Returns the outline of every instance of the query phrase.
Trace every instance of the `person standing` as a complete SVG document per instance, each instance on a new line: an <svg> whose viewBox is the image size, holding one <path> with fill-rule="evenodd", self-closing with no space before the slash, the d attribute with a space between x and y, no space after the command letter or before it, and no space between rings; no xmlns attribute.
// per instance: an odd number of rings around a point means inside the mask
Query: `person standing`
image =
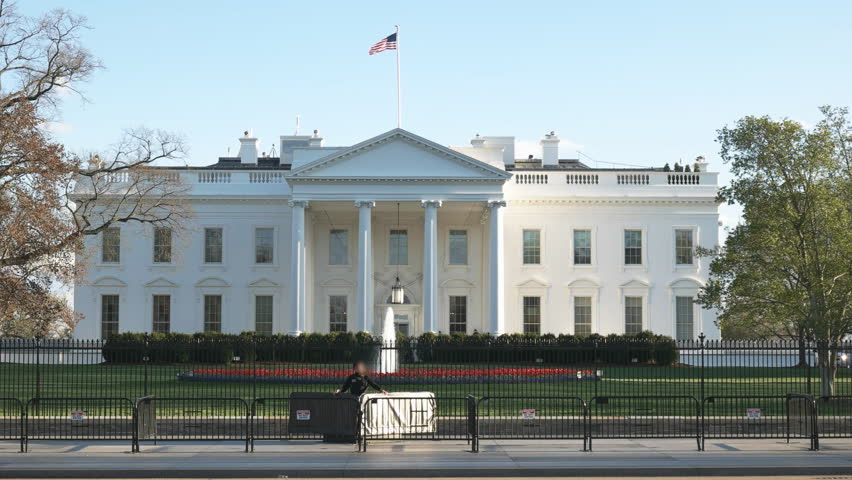
<svg viewBox="0 0 852 480"><path fill-rule="evenodd" d="M347 377L341 387L334 392L335 395L346 392L356 396L360 396L370 387L374 388L387 396L388 392L381 387L371 378L367 374L367 369L366 364L362 361L358 361L353 364L354 372Z"/></svg>

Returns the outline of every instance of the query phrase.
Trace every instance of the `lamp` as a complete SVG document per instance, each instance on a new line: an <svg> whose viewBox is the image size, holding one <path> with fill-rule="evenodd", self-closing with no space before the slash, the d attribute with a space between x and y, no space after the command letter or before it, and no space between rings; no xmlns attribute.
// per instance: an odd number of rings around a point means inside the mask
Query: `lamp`
<svg viewBox="0 0 852 480"><path fill-rule="evenodd" d="M397 257L396 261L397 267L397 271L396 278L391 290L391 304L404 304L404 287L401 283L399 276L399 246L397 246ZM397 206L397 228L399 227L400 219L400 205L398 201Z"/></svg>

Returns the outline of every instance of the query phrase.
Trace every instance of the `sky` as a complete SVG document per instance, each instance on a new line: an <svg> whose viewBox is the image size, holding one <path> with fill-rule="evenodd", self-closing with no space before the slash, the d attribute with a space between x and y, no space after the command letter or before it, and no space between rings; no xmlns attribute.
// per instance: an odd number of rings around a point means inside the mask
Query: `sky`
<svg viewBox="0 0 852 480"><path fill-rule="evenodd" d="M238 149L238 137L249 128L261 139L261 150L266 152L281 134L294 134L296 115L301 116L302 134L318 128L327 145L350 145L396 127L395 54L391 52L368 56L369 47L399 26L404 128L445 145L468 145L473 135L514 135L524 148L533 148L544 134L553 130L562 138L561 158L576 158L581 151L586 163L661 166L705 156L723 184L730 178L717 153L716 130L748 114L787 117L810 127L819 121L819 105L852 106L852 2L787 1L687 2L632 1L486 2L371 2L199 1L26 0L17 2L20 11L34 16L60 6L87 17L92 29L83 33L83 42L106 66L81 88L87 100L66 96L51 129L68 148L82 153L104 149L120 138L123 129L141 126L164 129L182 135L189 146L189 164L202 166ZM722 206L721 219L727 226L737 222L738 208Z"/></svg>

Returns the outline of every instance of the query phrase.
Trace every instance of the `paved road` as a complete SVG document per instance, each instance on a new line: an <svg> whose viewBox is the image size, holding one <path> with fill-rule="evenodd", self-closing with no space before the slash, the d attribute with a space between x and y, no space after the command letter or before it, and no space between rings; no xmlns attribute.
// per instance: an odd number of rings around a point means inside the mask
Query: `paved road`
<svg viewBox="0 0 852 480"><path fill-rule="evenodd" d="M111 478L193 477L270 478L299 477L525 477L532 476L657 477L800 475L846 476L843 480L852 479L852 441L822 441L820 452L807 451L807 442L759 441L713 441L707 443L707 452L697 452L693 442L686 440L612 441L596 440L594 452L583 452L580 441L482 441L480 454L469 453L465 442L442 442L374 443L368 453L357 453L353 446L305 442L258 442L254 454L243 453L241 443L143 445L141 454L129 454L129 444L98 443L82 445L69 442L30 443L30 453L17 453L15 443L0 441L0 478L92 477Z"/></svg>

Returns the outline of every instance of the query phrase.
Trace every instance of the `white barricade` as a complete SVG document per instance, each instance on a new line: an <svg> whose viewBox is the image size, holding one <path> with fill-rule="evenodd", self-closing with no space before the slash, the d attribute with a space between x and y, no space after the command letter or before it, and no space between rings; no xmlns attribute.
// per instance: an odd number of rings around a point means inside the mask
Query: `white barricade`
<svg viewBox="0 0 852 480"><path fill-rule="evenodd" d="M415 392L411 393L366 394L361 397L363 415L362 419L365 436L379 436L432 433L436 431L435 418L436 401L434 393L428 392Z"/></svg>

